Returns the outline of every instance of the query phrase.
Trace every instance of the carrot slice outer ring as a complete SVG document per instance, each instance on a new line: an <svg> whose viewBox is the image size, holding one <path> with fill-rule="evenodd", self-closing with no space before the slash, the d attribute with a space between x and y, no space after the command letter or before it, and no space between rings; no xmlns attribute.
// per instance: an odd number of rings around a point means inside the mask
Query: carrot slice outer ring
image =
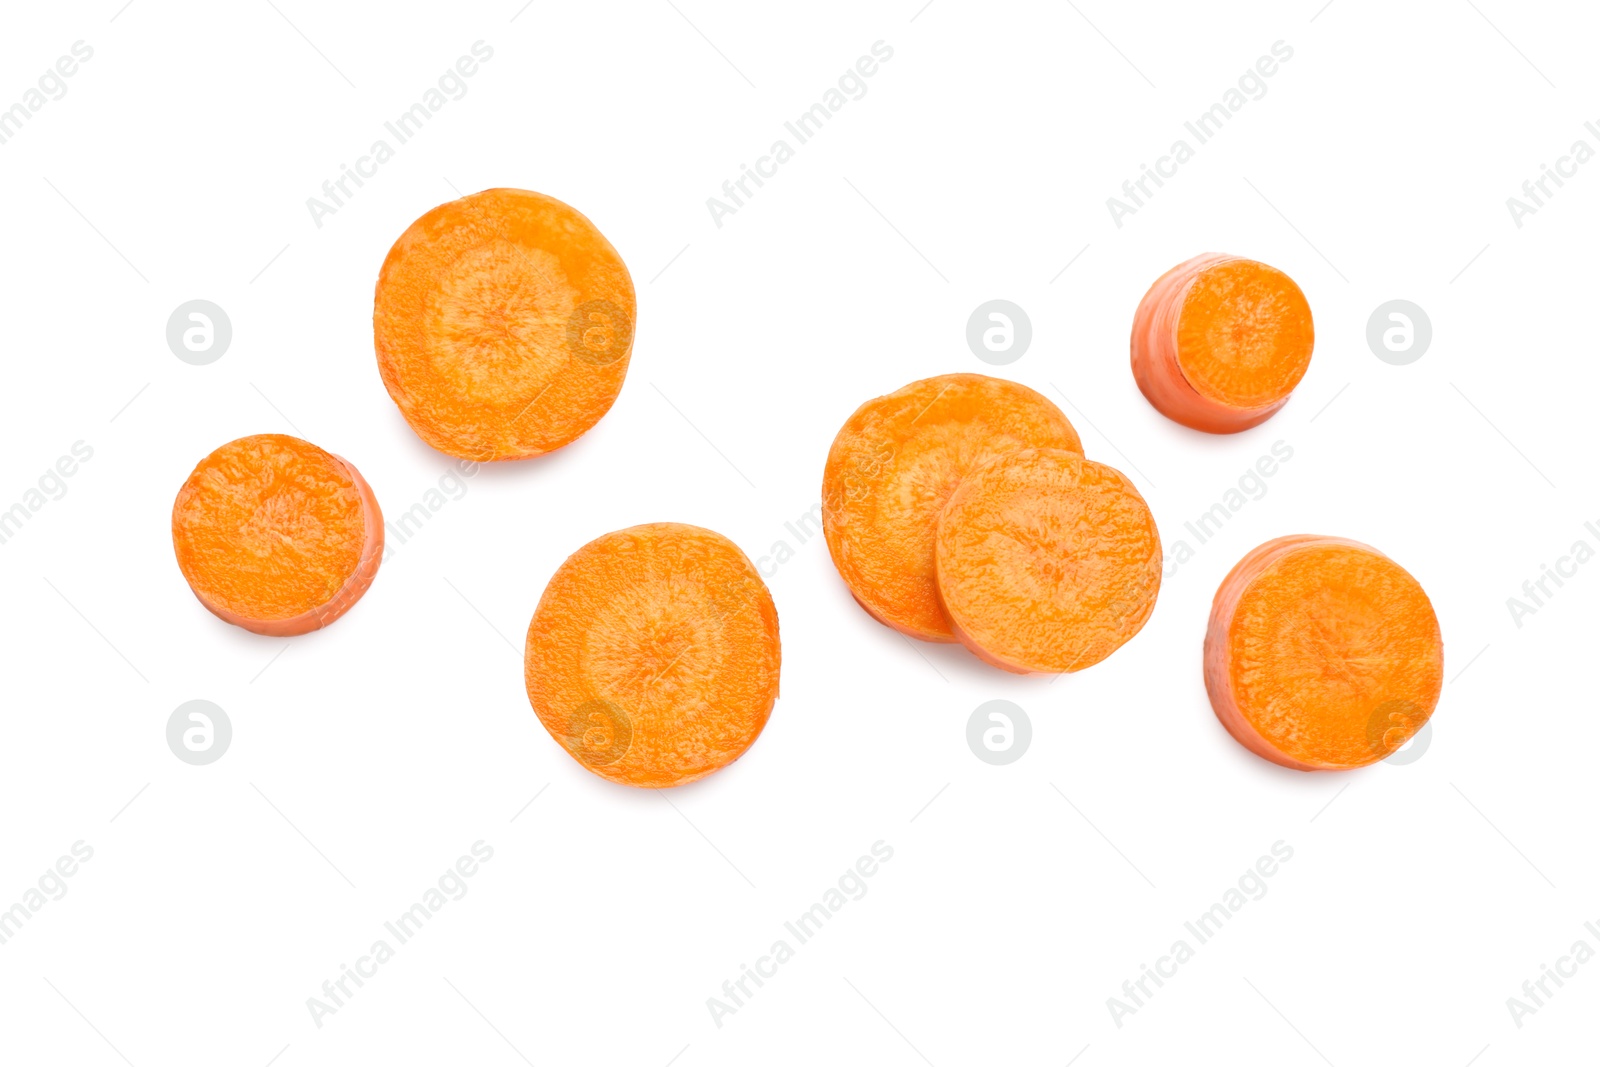
<svg viewBox="0 0 1600 1067"><path fill-rule="evenodd" d="M998 457L968 477L952 496L939 521L936 554L938 589L958 639L983 660L1014 673L1070 673L1100 662L1137 634L1151 615L1160 586L1162 553L1155 521L1140 494L1120 471L1064 450L1028 449Z"/></svg>
<svg viewBox="0 0 1600 1067"><path fill-rule="evenodd" d="M198 465L175 500L172 523L175 553L189 586L200 603L221 620L264 636L296 636L326 627L344 615L369 590L383 558L384 526L381 510L370 485L351 462L301 440L283 435L259 435L236 440L216 450ZM206 483L209 478L222 477L217 468L251 449L286 448L305 451L347 479L357 501L362 525L360 547L349 569L327 599L294 614L262 618L244 611L241 597L220 589L209 570L230 565L213 555L203 561L195 543L196 523L207 523ZM253 557L272 556L278 564L302 562L293 557L306 555L295 548L291 530L270 531L273 518L293 523L294 515L283 515L284 490L293 495L294 471L287 471L260 499L245 523L223 536L240 553L232 565L246 571ZM263 540L263 533L277 533L282 549Z"/></svg>
<svg viewBox="0 0 1600 1067"><path fill-rule="evenodd" d="M1222 582L1215 596L1204 645L1204 681L1216 718L1241 745L1270 762L1301 771L1346 770L1377 763L1405 744L1432 717L1442 688L1443 650L1437 619L1425 592L1411 575L1375 548L1349 539L1317 535L1290 535L1266 542L1243 557ZM1242 609L1259 619L1270 610L1276 615L1269 632L1244 633L1239 626ZM1333 580L1334 573L1354 576L1342 587Z"/></svg>
<svg viewBox="0 0 1600 1067"><path fill-rule="evenodd" d="M383 383L408 424L429 445L452 456L480 462L523 459L558 449L590 430L614 404L627 372L635 331L636 298L629 272L614 248L586 216L559 200L522 189L490 189L435 207L418 219L395 241L380 270L374 297L374 343Z"/></svg>
<svg viewBox="0 0 1600 1067"><path fill-rule="evenodd" d="M525 682L530 704L553 739L588 771L621 785L660 788L690 783L737 760L763 731L778 695L781 654L776 607L756 568L732 541L708 529L677 523L652 523L609 533L580 548L559 567L544 590L529 626L525 648Z"/></svg>
<svg viewBox="0 0 1600 1067"><path fill-rule="evenodd" d="M1146 399L1165 416L1190 428L1217 434L1238 433L1266 421L1286 404L1310 360L1313 337L1311 314L1303 294L1289 277L1271 267L1241 257L1214 253L1200 255L1169 270L1156 281L1138 305L1130 340L1130 359L1135 380ZM1284 328L1292 332L1273 355L1278 365L1265 368L1278 381L1271 397L1258 403L1233 402L1221 395L1211 382L1195 383L1195 371L1186 370L1180 331L1186 310L1197 313L1190 300L1203 276L1220 269L1251 269L1269 290L1276 314L1291 321ZM1256 333L1273 328L1255 321L1237 323L1238 331ZM1263 304L1250 307L1250 316L1234 309L1241 319L1259 317Z"/></svg>
<svg viewBox="0 0 1600 1067"><path fill-rule="evenodd" d="M1048 398L1018 383L978 374L949 374L921 380L860 405L836 435L826 462L821 497L822 525L835 567L856 601L875 619L908 636L936 643L957 640L939 600L933 554L939 514L966 475L996 456L1030 447L1052 447L1081 453L1080 438L1064 414Z"/></svg>

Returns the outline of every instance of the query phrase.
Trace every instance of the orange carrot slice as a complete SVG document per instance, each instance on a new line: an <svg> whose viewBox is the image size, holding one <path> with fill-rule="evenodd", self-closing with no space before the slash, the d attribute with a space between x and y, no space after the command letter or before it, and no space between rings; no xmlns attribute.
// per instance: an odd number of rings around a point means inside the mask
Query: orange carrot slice
<svg viewBox="0 0 1600 1067"><path fill-rule="evenodd" d="M606 534L574 552L550 579L530 623L526 640L525 681L530 703L553 738L591 772L617 783L644 787L668 787L693 781L724 767L744 753L764 728L779 692L780 649L777 614L769 592L747 557L723 535L691 525L658 522Z"/></svg>
<svg viewBox="0 0 1600 1067"><path fill-rule="evenodd" d="M1141 495L1121 472L1061 449L1027 449L998 457L969 476L952 495L938 523L936 549L938 591L957 638L982 659L1013 672L1074 672L1103 660L1139 632L1151 614L1160 585L1162 552L1155 522Z"/></svg>
<svg viewBox="0 0 1600 1067"><path fill-rule="evenodd" d="M966 474L998 455L1034 446L1082 452L1078 435L1060 409L1039 393L1013 382L975 374L949 374L920 381L861 405L840 430L828 454L822 489L823 527L834 565L857 601L876 619L910 636L937 643L956 640L939 601L934 564L934 543L938 516Z"/></svg>
<svg viewBox="0 0 1600 1067"><path fill-rule="evenodd" d="M1215 714L1237 741L1261 757L1298 770L1341 770L1369 765L1392 754L1427 722L1437 703L1442 685L1443 651L1438 622L1429 599L1417 581L1399 565L1372 547L1337 537L1294 535L1271 540L1244 556L1217 590L1205 642L1204 669L1206 685Z"/></svg>
<svg viewBox="0 0 1600 1067"><path fill-rule="evenodd" d="M1139 305L1131 337L1131 360L1136 383L1150 403L1168 417L1184 425L1211 433L1235 433L1259 424L1283 406L1307 370L1315 339L1310 307L1298 286L1279 270L1252 260L1217 254L1198 256L1168 271L1150 289Z"/></svg>
<svg viewBox="0 0 1600 1067"><path fill-rule="evenodd" d="M613 406L627 371L634 332L635 294L629 273L613 247L585 216L552 197L516 189L492 189L438 206L413 223L390 249L378 277L374 310L375 346L383 382L408 423L425 442L443 452L477 462L526 458L562 447L589 430Z"/></svg>
<svg viewBox="0 0 1600 1067"><path fill-rule="evenodd" d="M221 619L262 635L291 636L325 627L343 615L368 589L378 569L383 551L383 519L369 484L348 461L292 436L266 434L240 438L216 449L196 466L177 494L172 515L172 537L179 567L199 601Z"/></svg>

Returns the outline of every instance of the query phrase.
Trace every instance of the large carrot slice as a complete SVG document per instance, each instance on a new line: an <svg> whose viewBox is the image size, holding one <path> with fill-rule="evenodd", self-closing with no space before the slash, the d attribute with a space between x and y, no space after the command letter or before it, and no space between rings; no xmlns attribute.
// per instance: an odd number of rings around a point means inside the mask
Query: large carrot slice
<svg viewBox="0 0 1600 1067"><path fill-rule="evenodd" d="M375 346L383 382L406 420L427 444L450 455L478 461L527 458L561 447L588 431L613 406L629 364L635 320L635 294L629 273L613 247L585 216L552 197L516 189L491 189L436 207L412 224L390 249L378 277L374 310Z"/></svg>
<svg viewBox="0 0 1600 1067"><path fill-rule="evenodd" d="M1113 468L1061 449L1027 449L998 457L969 476L952 495L938 523L936 553L938 590L957 638L982 659L1014 672L1071 672L1096 664L1132 638L1150 617L1159 590L1162 554L1156 524L1143 499L1127 478Z"/></svg>
<svg viewBox="0 0 1600 1067"><path fill-rule="evenodd" d="M580 548L562 564L544 590L527 632L524 677L530 702L551 736L587 769L612 781L633 786L664 787L688 783L718 770L743 754L764 728L779 691L780 649L777 614L769 592L747 557L729 539L709 530L685 524L655 523L609 533Z"/></svg>
<svg viewBox="0 0 1600 1067"><path fill-rule="evenodd" d="M1298 770L1337 770L1365 766L1389 756L1419 730L1433 713L1442 687L1443 651L1438 622L1428 597L1413 576L1374 548L1341 538L1297 534L1269 541L1243 557L1217 590L1205 642L1204 674L1214 713L1237 741L1263 758Z"/></svg>
<svg viewBox="0 0 1600 1067"><path fill-rule="evenodd" d="M921 640L948 642L956 640L938 599L933 546L939 514L965 475L998 455L1034 446L1082 452L1078 435L1061 410L1039 393L1013 382L975 374L951 374L919 381L861 405L836 435L827 459L822 490L823 529L836 568L858 602L879 621Z"/></svg>
<svg viewBox="0 0 1600 1067"><path fill-rule="evenodd" d="M1315 339L1310 307L1298 286L1279 270L1252 260L1217 254L1198 256L1168 271L1151 288L1139 305L1131 337L1131 361L1136 382L1150 403L1168 417L1188 427L1214 433L1235 433L1263 422L1284 405L1308 368Z"/></svg>
<svg viewBox="0 0 1600 1067"><path fill-rule="evenodd" d="M260 634L290 637L326 626L344 614L367 590L381 564L384 520L369 485L349 462L293 436L266 434L241 438L219 447L198 464L178 492L172 515L172 537L179 567L199 601L221 619Z"/></svg>

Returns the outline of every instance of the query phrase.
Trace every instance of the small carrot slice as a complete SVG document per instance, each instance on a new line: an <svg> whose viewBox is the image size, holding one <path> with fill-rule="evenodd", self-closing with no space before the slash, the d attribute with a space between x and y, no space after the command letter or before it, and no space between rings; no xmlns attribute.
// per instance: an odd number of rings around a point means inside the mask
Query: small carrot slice
<svg viewBox="0 0 1600 1067"><path fill-rule="evenodd" d="M1282 407L1307 371L1315 340L1311 311L1302 291L1285 273L1250 259L1207 253L1172 268L1153 285L1138 306L1131 338L1131 361L1135 379L1148 401L1166 416L1188 427L1214 433L1234 433L1260 424Z"/></svg>
<svg viewBox="0 0 1600 1067"><path fill-rule="evenodd" d="M172 537L179 568L201 604L225 621L266 636L293 636L324 627L341 617L367 591L380 565L383 548L383 517L370 487L351 463L301 439L266 433L237 439L216 449L196 466L177 494L172 514Z"/></svg>
<svg viewBox="0 0 1600 1067"><path fill-rule="evenodd" d="M1151 615L1160 585L1162 553L1155 521L1140 494L1121 472L1061 449L1028 449L1001 456L970 475L953 494L938 523L936 553L938 591L958 639L982 659L1009 671L1062 673L1080 670L1104 659L1138 633Z"/></svg>
<svg viewBox="0 0 1600 1067"><path fill-rule="evenodd" d="M1232 736L1258 756L1297 770L1340 770L1364 766L1384 759L1407 742L1432 716L1442 688L1443 654L1439 624L1429 599L1416 579L1377 549L1348 539L1296 534L1269 541L1243 557L1217 590L1205 641L1204 675L1213 710Z"/></svg>
<svg viewBox="0 0 1600 1067"><path fill-rule="evenodd" d="M408 423L427 444L450 455L477 461L524 459L562 447L588 431L611 407L621 389L630 358L635 323L635 294L629 273L614 248L585 216L554 198L518 189L492 189L435 207L412 224L393 245L379 273L374 304L375 346L383 382Z"/></svg>
<svg viewBox="0 0 1600 1067"><path fill-rule="evenodd" d="M1040 393L1013 382L976 374L951 374L922 380L862 404L839 431L827 457L822 490L823 527L834 565L857 601L876 619L909 636L933 642L954 642L955 636L939 602L934 563L934 541L939 514L966 474L998 455L1034 446L1082 452L1078 435L1064 414Z"/></svg>
<svg viewBox="0 0 1600 1067"><path fill-rule="evenodd" d="M688 783L726 766L745 752L764 728L779 693L780 650L777 613L769 592L745 554L723 535L692 525L656 522L606 534L577 550L560 566L546 587L529 626L525 649L525 682L530 703L553 738L591 772L620 784L658 788Z"/></svg>

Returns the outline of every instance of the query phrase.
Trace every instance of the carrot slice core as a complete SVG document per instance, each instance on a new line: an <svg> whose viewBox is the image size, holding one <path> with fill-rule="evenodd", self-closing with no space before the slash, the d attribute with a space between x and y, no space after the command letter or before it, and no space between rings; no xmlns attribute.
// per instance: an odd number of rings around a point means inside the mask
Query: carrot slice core
<svg viewBox="0 0 1600 1067"><path fill-rule="evenodd" d="M375 347L384 384L410 426L432 448L476 462L525 458L557 449L585 433L609 410L622 387L632 348L636 298L629 273L613 247L585 216L556 199L524 190L494 188L436 207L414 222L391 248L379 274L374 305Z"/></svg>
<svg viewBox="0 0 1600 1067"><path fill-rule="evenodd" d="M1142 497L1121 472L1062 449L1027 449L999 457L967 478L952 496L938 524L936 555L938 588L957 637L977 655L998 667L1018 672L1073 672L1101 661L1134 636L1149 618L1159 590L1162 554L1156 524Z"/></svg>
<svg viewBox="0 0 1600 1067"><path fill-rule="evenodd" d="M561 565L546 587L529 626L525 649L525 681L530 703L552 737L591 772L618 783L646 787L677 786L710 774L741 756L763 730L778 695L780 652L777 615L770 593L743 551L719 533L689 525L657 522L607 534L580 548Z"/></svg>
<svg viewBox="0 0 1600 1067"><path fill-rule="evenodd" d="M328 625L343 614L367 591L382 559L383 518L369 486L349 462L295 437L270 434L246 437L224 444L200 462L179 490L172 513L172 537L179 567L201 604L226 621L258 633L290 637Z"/></svg>
<svg viewBox="0 0 1600 1067"><path fill-rule="evenodd" d="M823 529L835 567L858 602L878 620L910 636L939 643L956 640L939 600L935 575L934 546L939 514L965 476L996 456L1032 446L1082 452L1078 435L1063 413L1048 399L1031 389L1009 381L975 374L951 374L919 381L862 405L841 428L829 451L822 488Z"/></svg>
<svg viewBox="0 0 1600 1067"><path fill-rule="evenodd" d="M1216 594L1205 644L1205 678L1212 705L1220 721L1241 744L1266 759L1299 770L1338 770L1364 766L1386 758L1410 739L1432 716L1442 687L1443 648L1437 619L1427 595L1415 578L1375 548L1342 538L1296 535L1270 541L1251 552L1229 573Z"/></svg>

